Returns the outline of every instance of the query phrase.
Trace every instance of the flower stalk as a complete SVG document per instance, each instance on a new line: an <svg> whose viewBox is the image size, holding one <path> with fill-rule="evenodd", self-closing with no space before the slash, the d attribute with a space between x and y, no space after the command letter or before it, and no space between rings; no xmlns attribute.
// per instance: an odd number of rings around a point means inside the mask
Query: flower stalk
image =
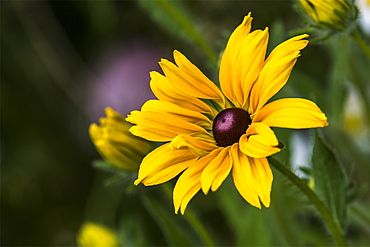
<svg viewBox="0 0 370 247"><path fill-rule="evenodd" d="M364 53L370 58L370 49L369 47L363 39L359 33L357 29L356 29L350 33L351 36L355 41Z"/></svg>
<svg viewBox="0 0 370 247"><path fill-rule="evenodd" d="M338 246L347 246L347 243L343 235L343 231L339 223L332 215L321 199L317 196L315 192L308 187L301 179L288 169L285 166L275 159L270 157L269 160L270 165L272 166L293 183L300 191L304 193L311 202L316 208L325 222L334 240Z"/></svg>
<svg viewBox="0 0 370 247"><path fill-rule="evenodd" d="M214 241L209 233L206 228L193 211L192 211L189 207L184 215L185 218L193 228L203 242L205 246L216 246L215 242ZM169 185L168 183L163 183L162 187L166 194L171 200L172 198L172 190Z"/></svg>

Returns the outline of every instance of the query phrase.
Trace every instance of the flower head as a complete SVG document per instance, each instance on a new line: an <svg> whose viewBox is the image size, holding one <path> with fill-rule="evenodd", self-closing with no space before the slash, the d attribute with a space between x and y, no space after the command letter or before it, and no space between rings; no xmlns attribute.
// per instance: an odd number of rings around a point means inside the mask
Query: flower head
<svg viewBox="0 0 370 247"><path fill-rule="evenodd" d="M324 26L336 29L340 29L341 24L345 21L349 12L350 8L349 4L344 0L299 0L304 9L311 18L320 26Z"/></svg>
<svg viewBox="0 0 370 247"><path fill-rule="evenodd" d="M119 242L117 237L111 230L104 226L94 223L90 222L86 222L81 228L77 238L78 245L84 247L99 247L103 246L108 247L115 247L119 246Z"/></svg>
<svg viewBox="0 0 370 247"><path fill-rule="evenodd" d="M261 208L261 203L269 207L273 175L266 157L279 152L281 147L271 127L291 128L295 129L304 128L323 127L328 124L325 114L311 101L304 99L286 98L267 103L286 83L300 52L307 44L306 35L301 35L290 39L277 46L265 60L268 41L268 29L250 32L252 19L249 13L231 35L221 60L219 75L220 89L213 83L179 51L174 51L175 64L163 59L159 63L164 73L151 72L151 89L159 100L149 100L142 106L141 111L132 111L126 120L136 125L129 129L133 134L152 141L165 143L147 155L141 163L136 184L142 183L147 186L163 183L181 174L175 186L173 196L175 211L183 213L189 202L200 189L206 194L211 190L215 192L231 172L236 187L243 198L253 206Z"/></svg>
<svg viewBox="0 0 370 247"><path fill-rule="evenodd" d="M149 152L151 145L146 141L138 137L132 135L129 131L130 126L119 113L115 111L111 108L107 107L105 111L107 118L99 118L100 126L91 123L89 130L90 137L101 156L111 164L119 168L132 171L136 171L142 158Z"/></svg>

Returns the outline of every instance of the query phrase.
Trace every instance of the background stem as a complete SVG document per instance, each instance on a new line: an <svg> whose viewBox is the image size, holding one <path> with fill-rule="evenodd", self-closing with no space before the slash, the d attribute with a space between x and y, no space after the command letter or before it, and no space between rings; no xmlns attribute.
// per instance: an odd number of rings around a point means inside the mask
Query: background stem
<svg viewBox="0 0 370 247"><path fill-rule="evenodd" d="M359 33L359 32L356 28L355 30L351 32L351 36L356 42L365 54L370 58L370 49L368 44L366 44L366 43L363 39Z"/></svg>
<svg viewBox="0 0 370 247"><path fill-rule="evenodd" d="M191 23L189 21L170 1L161 0L157 0L157 2L173 19L175 21L188 33L204 52L207 56L212 64L217 64L217 57L216 53L211 47L205 40L201 34L196 30L194 25Z"/></svg>

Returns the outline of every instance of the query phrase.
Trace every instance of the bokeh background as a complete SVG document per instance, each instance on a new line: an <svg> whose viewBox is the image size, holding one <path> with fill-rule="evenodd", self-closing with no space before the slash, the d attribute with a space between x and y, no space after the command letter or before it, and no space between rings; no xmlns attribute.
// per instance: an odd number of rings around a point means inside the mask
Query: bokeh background
<svg viewBox="0 0 370 247"><path fill-rule="evenodd" d="M172 50L179 49L209 77L217 80L216 70L200 47L178 27L161 19L163 10L151 6L149 1L1 1L1 246L76 246L76 234L85 220L97 221L113 228L126 229L126 233L137 240L149 234L153 245L165 245L166 241L155 219L135 195L125 195L121 185L105 186L105 181L111 175L92 168L92 162L100 158L88 136L88 126L104 115L104 108L109 105L125 116L132 109L139 109L145 100L153 97L149 88L149 70L159 70L157 63L162 57L172 60ZM287 87L281 92L281 96L306 97L315 101L329 117L330 125L328 132L335 149L352 161L348 175L359 195L360 208L369 209L370 195L367 188L370 173L369 156L369 124L365 109L369 101L363 101L362 93L369 99L369 75L365 73L368 62L356 45L344 35L338 35L333 43L313 44L303 51ZM211 47L219 53L223 50L228 36L250 10L254 16L253 29L270 27L271 39L268 50L291 36L290 31L304 27L305 23L299 12L293 8L295 1L179 1L176 6L182 8ZM255 223L254 227L246 225L246 231L257 231L250 245L286 244L273 229L289 228L280 217L284 217L283 211L301 223L301 234L308 234L304 244L324 243L329 237L321 233L323 228L314 212L307 215L299 210L302 205L307 206L304 198L274 173L280 186L274 185L273 206L264 215L255 212L251 218ZM214 195L197 197L193 201L200 215L211 225L217 225L214 231L225 245L234 241L235 228L227 227L229 215L213 207ZM354 245L369 245L370 223L362 222L360 217L352 216L346 231ZM284 130L281 134L287 142L303 142L303 153L311 135L306 131L285 134ZM348 78L361 81L366 80L362 91L348 82ZM278 224L261 224L262 219L273 217ZM304 154L300 153L289 160L296 159L305 166ZM234 195L227 192L229 186L225 185L220 191L221 196ZM348 76L349 71L360 70L358 79ZM284 236L294 245L296 238L291 231L292 236ZM171 202L165 200L169 212L173 215ZM289 199L279 200L279 193L283 193ZM353 59L353 68L348 68L348 59ZM240 206L250 207L240 199ZM225 200L221 207L228 208ZM135 243L149 244L144 240ZM138 225L135 221L144 222Z"/></svg>

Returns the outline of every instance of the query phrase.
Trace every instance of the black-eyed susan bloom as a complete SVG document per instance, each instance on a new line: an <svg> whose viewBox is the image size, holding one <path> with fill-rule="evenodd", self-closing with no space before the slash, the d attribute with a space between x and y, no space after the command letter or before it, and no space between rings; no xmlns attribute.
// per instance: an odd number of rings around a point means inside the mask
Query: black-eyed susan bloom
<svg viewBox="0 0 370 247"><path fill-rule="evenodd" d="M294 128L292 129L323 127L329 124L325 115L312 101L298 98L286 98L267 103L286 83L300 52L307 44L307 35L301 35L290 39L277 46L265 60L268 41L268 29L250 32L252 19L249 13L231 35L221 60L219 75L220 88L213 83L179 51L174 51L175 64L163 58L159 64L164 72L164 76L156 72L151 72L151 88L158 100L149 100L142 106L141 111L132 111L126 120L136 125L129 130L134 134L151 141L166 142L147 155L141 163L136 184L142 183L147 186L164 183L182 172L174 188L173 196L175 211L183 213L189 202L200 189L206 194L211 190L215 192L231 172L236 187L244 199L255 207L261 208L261 201L264 206L269 207L273 175L268 163L267 157L280 151L279 141L270 127Z"/></svg>
<svg viewBox="0 0 370 247"><path fill-rule="evenodd" d="M90 137L100 155L112 165L118 168L130 171L136 171L142 158L148 153L151 148L151 144L145 140L132 135L129 131L130 126L119 113L108 106L105 110L106 118L100 118L99 120L100 126L91 123L89 130Z"/></svg>

